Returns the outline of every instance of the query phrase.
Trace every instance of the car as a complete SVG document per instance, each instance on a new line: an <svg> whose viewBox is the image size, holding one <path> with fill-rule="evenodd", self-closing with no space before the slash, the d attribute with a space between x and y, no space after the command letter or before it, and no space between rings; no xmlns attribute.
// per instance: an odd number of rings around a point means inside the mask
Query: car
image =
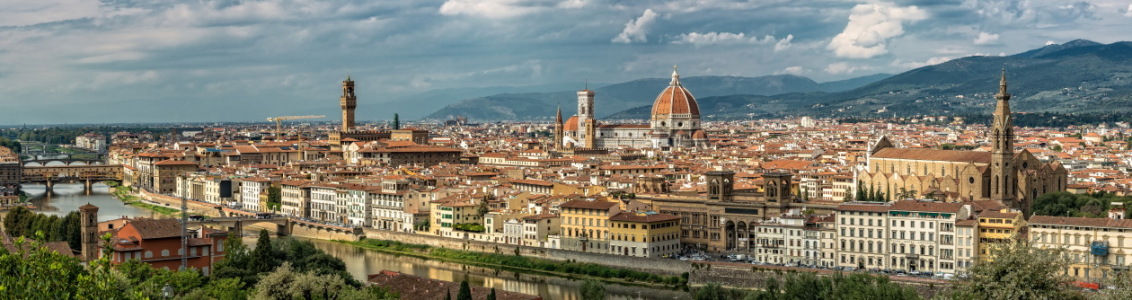
<svg viewBox="0 0 1132 300"><path fill-rule="evenodd" d="M917 276L921 275L921 272L917 270L914 270L908 273L913 276Z"/></svg>
<svg viewBox="0 0 1132 300"><path fill-rule="evenodd" d="M908 274L906 272L902 271L898 271L894 274L897 276L907 276Z"/></svg>

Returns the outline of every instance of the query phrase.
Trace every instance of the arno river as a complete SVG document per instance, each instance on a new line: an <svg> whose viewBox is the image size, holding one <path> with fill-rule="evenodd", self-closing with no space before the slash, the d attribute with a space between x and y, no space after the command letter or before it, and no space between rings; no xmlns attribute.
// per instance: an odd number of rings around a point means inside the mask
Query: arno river
<svg viewBox="0 0 1132 300"><path fill-rule="evenodd" d="M348 270L356 279L364 281L367 274L375 274L385 269L435 279L458 282L467 279L470 284L541 296L545 299L580 299L579 291L580 281L550 276L517 273L418 258L392 255L349 245L319 240L311 240L315 246L344 261ZM42 185L29 185L24 187L32 203L38 207L40 212L62 216L87 203L100 207L99 221L115 219L123 216L136 217L151 217L155 214L147 210L125 205L108 193L108 186L97 184L89 195L84 193L82 184L56 184L52 195L46 196ZM606 290L611 299L688 299L688 294L684 292L638 287L607 284ZM254 245L254 238L245 238L247 244Z"/></svg>

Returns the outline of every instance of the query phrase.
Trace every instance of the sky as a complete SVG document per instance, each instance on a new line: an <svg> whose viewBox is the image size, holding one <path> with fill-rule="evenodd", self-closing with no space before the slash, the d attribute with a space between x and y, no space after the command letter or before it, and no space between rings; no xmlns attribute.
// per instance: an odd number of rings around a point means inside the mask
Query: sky
<svg viewBox="0 0 1132 300"><path fill-rule="evenodd" d="M528 86L582 81L614 83L649 77L666 78L677 64L683 77L709 75L744 76L796 74L821 82L881 73L896 73L965 56L1014 54L1049 44L1085 39L1106 43L1132 39L1132 0L1057 1L1053 0L922 0L918 1L694 0L655 1L567 0L415 0L393 1L355 0L5 0L0 2L0 124L258 121L270 116L321 113L333 114L337 107L340 82L349 74L356 82L360 105L386 103L431 90L503 86ZM388 119L382 116L359 116L359 119Z"/></svg>

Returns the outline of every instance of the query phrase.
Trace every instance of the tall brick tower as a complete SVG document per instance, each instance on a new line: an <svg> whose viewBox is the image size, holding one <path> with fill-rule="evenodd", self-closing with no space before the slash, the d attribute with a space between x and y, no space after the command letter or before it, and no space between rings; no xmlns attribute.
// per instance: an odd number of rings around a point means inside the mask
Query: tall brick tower
<svg viewBox="0 0 1132 300"><path fill-rule="evenodd" d="M100 256L98 244L97 228L98 224L97 218L99 208L88 203L80 207L79 206L81 229L80 227L81 243L81 259L84 261L92 261L96 259Z"/></svg>
<svg viewBox="0 0 1132 300"><path fill-rule="evenodd" d="M1009 207L1021 209L1027 213L1029 206L1015 203L1016 178L1012 178L1015 174L1015 168L1011 163L1014 157L1013 148L1013 141L1014 137L1012 119L1009 103L1011 96L1007 91L1007 83L1004 69L1000 81L1000 91L994 96L997 100L997 105L993 115L993 122L991 136L992 147L991 184L991 199L1000 201Z"/></svg>
<svg viewBox="0 0 1132 300"><path fill-rule="evenodd" d="M340 103L342 111L342 132L351 132L355 124L354 114L356 106L356 98L354 84L349 75L342 83L342 95L340 99Z"/></svg>

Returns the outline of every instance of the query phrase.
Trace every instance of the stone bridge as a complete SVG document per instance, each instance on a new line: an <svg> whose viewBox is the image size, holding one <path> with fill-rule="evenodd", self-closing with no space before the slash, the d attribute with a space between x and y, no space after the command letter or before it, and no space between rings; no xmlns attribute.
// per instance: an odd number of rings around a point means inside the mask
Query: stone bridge
<svg viewBox="0 0 1132 300"><path fill-rule="evenodd" d="M74 165L72 166L24 166L22 170L21 183L42 183L46 185L48 191L51 190L55 182L83 182L88 191L94 182L111 181L121 182L123 179L123 167L120 165Z"/></svg>
<svg viewBox="0 0 1132 300"><path fill-rule="evenodd" d="M40 166L47 166L48 163L55 162L59 162L66 166L73 165L77 163L81 165L104 165L105 162L100 155L98 158L77 158L69 154L62 154L58 155L35 155L33 159L23 160L22 161L25 166L29 165Z"/></svg>
<svg viewBox="0 0 1132 300"><path fill-rule="evenodd" d="M291 225L290 218L282 217L260 218L244 216L234 216L228 217L214 218L202 220L189 220L189 225L198 225L226 230L232 232L243 233L244 226L254 224L261 227L267 228L271 231L275 232L282 237L290 234L290 227ZM275 224L274 231L270 227L264 224Z"/></svg>

